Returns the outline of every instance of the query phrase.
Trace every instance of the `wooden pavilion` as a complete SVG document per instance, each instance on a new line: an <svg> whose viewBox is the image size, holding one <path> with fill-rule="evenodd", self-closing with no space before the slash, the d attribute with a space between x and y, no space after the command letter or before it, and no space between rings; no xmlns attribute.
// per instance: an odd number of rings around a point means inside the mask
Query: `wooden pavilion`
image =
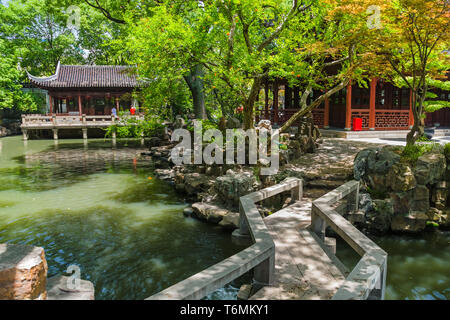
<svg viewBox="0 0 450 320"><path fill-rule="evenodd" d="M48 114L57 116L72 115L110 115L114 105L117 110L129 110L133 103L138 110L138 102L130 97L134 89L138 87L138 82L135 75L129 73L131 67L127 66L95 65L62 65L58 63L55 74L48 77L37 77L27 74L32 85L48 91L49 101L49 105Z"/></svg>
<svg viewBox="0 0 450 320"><path fill-rule="evenodd" d="M414 121L411 109L411 90L406 88L399 88L388 82L375 78L370 81L370 88L362 88L355 84L350 84L345 88L335 94L312 112L315 124L321 128L331 128L351 130L354 118L362 118L362 130L408 130L413 125ZM265 80L264 89L264 101L257 112L257 120L268 119L273 123L281 125L300 109L300 88L290 86L285 79ZM441 126L450 126L450 108L445 108L427 115L426 126L433 126L437 124ZM450 100L450 92L442 92L437 92L440 99L445 100ZM315 98L322 93L314 91L309 99Z"/></svg>
<svg viewBox="0 0 450 320"><path fill-rule="evenodd" d="M27 74L32 86L45 90L48 94L48 106L46 114L28 115L22 115L22 129L24 140L28 140L29 130L52 130L54 139L58 139L58 131L62 129L69 131L82 131L83 138L87 139L88 131L94 129L98 130L107 128L112 125L123 125L122 118L127 117L133 117L137 119L143 119L143 115L139 113L139 102L131 97L133 92L141 86L135 75L131 73L131 66L85 65L62 65L58 63L55 74L48 77L37 77ZM136 107L136 115L125 115L119 118L119 111L128 111L132 106ZM116 108L117 116L111 113L114 107ZM115 131L112 136L115 138Z"/></svg>

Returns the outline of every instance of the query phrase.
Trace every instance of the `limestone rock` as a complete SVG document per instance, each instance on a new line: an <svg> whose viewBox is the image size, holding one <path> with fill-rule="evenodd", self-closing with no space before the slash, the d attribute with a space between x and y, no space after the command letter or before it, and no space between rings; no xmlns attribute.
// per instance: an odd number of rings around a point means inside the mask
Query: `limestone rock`
<svg viewBox="0 0 450 320"><path fill-rule="evenodd" d="M247 300L249 299L252 292L252 284L243 284L240 288L240 289L237 295L237 299L240 300Z"/></svg>
<svg viewBox="0 0 450 320"><path fill-rule="evenodd" d="M403 192L391 193L390 195L393 203L394 213L397 214L408 214L410 211L411 204L412 198L412 191L407 191L409 192Z"/></svg>
<svg viewBox="0 0 450 320"><path fill-rule="evenodd" d="M445 181L440 181L442 182L437 183L432 190L432 199L431 199L434 204L435 207L442 210L446 208L448 201L449 203L450 194L449 190L450 186L450 183L449 183Z"/></svg>
<svg viewBox="0 0 450 320"><path fill-rule="evenodd" d="M230 230L234 230L238 228L239 226L239 220L240 214L237 212L228 212L227 214L223 216L223 218L219 223L219 225L225 229Z"/></svg>
<svg viewBox="0 0 450 320"><path fill-rule="evenodd" d="M394 212L394 208L391 199L387 199L383 200L378 199L373 201L373 210L366 214L369 229L373 232L382 233L386 233L389 229L391 225L392 219Z"/></svg>
<svg viewBox="0 0 450 320"><path fill-rule="evenodd" d="M354 176L355 180L359 180L358 181L362 179L366 176L368 168L368 156L371 154L376 152L377 148L368 148L370 149L365 149L359 152L356 156L354 162Z"/></svg>
<svg viewBox="0 0 450 320"><path fill-rule="evenodd" d="M413 192L413 200L411 204L411 210L413 211L417 211L426 212L430 208L430 204L429 202L430 198L429 195L429 191L427 187L422 185L417 185Z"/></svg>
<svg viewBox="0 0 450 320"><path fill-rule="evenodd" d="M360 193L359 196L359 204L358 206L360 210L361 211L365 213L366 213L372 210L373 205L371 196L367 193Z"/></svg>
<svg viewBox="0 0 450 320"><path fill-rule="evenodd" d="M202 191L207 189L210 186L209 179L206 175L198 173L189 173L184 175L184 185L186 193L190 195L194 195Z"/></svg>
<svg viewBox="0 0 450 320"><path fill-rule="evenodd" d="M253 191L256 180L254 176L251 173L247 172L236 173L232 170L228 170L226 175L218 177L215 182L214 187L217 192L220 199L225 203L229 203L231 202L234 207L237 207L239 203L239 198Z"/></svg>
<svg viewBox="0 0 450 320"><path fill-rule="evenodd" d="M197 218L201 220L205 220L208 222L216 224L220 222L223 218L225 216L229 213L229 211L218 206L214 204L198 202L192 205L193 213Z"/></svg>
<svg viewBox="0 0 450 320"><path fill-rule="evenodd" d="M441 220L442 214L443 216L443 211L433 207L428 210L427 215L429 220L434 222L439 223Z"/></svg>
<svg viewBox="0 0 450 320"><path fill-rule="evenodd" d="M418 184L427 185L425 184L435 183L440 180L443 176L445 172L446 168L446 160L444 155L440 153L427 153L418 158L414 172Z"/></svg>
<svg viewBox="0 0 450 320"><path fill-rule="evenodd" d="M79 279L79 286L75 288L72 288L73 284L73 280L69 277L60 275L48 279L47 286L48 300L94 300L95 289L93 284L89 281Z"/></svg>
<svg viewBox="0 0 450 320"><path fill-rule="evenodd" d="M365 149L359 152L355 158L354 163L354 176L356 180L364 180L369 174L383 175L387 174L391 167L400 160L400 155L396 153L396 149L389 146L380 148L378 147Z"/></svg>
<svg viewBox="0 0 450 320"><path fill-rule="evenodd" d="M393 231L401 232L414 233L420 232L424 230L426 226L426 222L428 218L427 214L422 212L412 212L406 215L395 215L392 220L391 227Z"/></svg>
<svg viewBox="0 0 450 320"><path fill-rule="evenodd" d="M386 178L386 182L389 187L395 192L407 191L412 189L417 185L412 169L408 165L400 163L395 163L390 169L387 174Z"/></svg>
<svg viewBox="0 0 450 320"><path fill-rule="evenodd" d="M8 244L0 244L0 300L43 300L47 299L46 284L47 271L48 269L43 248L24 245Z"/></svg>
<svg viewBox="0 0 450 320"><path fill-rule="evenodd" d="M380 149L375 156L375 158L369 157L368 166L369 170L375 173L381 174L385 174L389 171L392 166L400 160L400 155L395 152L395 148L391 146L385 146Z"/></svg>

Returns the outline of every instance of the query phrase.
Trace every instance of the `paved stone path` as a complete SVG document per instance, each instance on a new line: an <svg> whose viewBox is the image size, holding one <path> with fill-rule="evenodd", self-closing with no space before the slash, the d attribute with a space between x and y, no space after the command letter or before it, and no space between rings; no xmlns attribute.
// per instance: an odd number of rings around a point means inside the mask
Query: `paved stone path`
<svg viewBox="0 0 450 320"><path fill-rule="evenodd" d="M311 199L304 199L265 218L264 221L275 243L275 280L273 285L264 287L253 295L249 300L265 300L269 299L278 300L325 300L331 298L346 278L327 253L328 249L322 248L307 228L310 224Z"/></svg>
<svg viewBox="0 0 450 320"><path fill-rule="evenodd" d="M297 159L286 165L283 169L283 171L287 170L291 171L290 176L295 176L304 179L305 183L304 191L306 196L315 199L336 188L353 178L353 162L358 152L366 148L380 146L380 144L352 141L336 138L325 138L315 153L303 154Z"/></svg>

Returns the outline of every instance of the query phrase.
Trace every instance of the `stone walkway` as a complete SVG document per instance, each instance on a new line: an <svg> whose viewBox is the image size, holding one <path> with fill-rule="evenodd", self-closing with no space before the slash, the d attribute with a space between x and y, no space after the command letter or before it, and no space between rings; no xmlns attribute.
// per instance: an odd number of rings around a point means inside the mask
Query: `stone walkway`
<svg viewBox="0 0 450 320"><path fill-rule="evenodd" d="M350 141L346 139L332 138L325 138L323 143L319 147L315 153L309 154L302 154L300 158L294 160L283 168L283 172L287 172L289 176L293 176L303 178L305 182L305 196L315 199L323 195L328 191L336 188L353 178L353 162L358 152L366 148L379 146L383 144L377 144L358 141Z"/></svg>
<svg viewBox="0 0 450 320"><path fill-rule="evenodd" d="M345 279L344 275L336 266L329 256L319 244L307 228L310 224L311 199L304 199L275 213L264 219L265 224L274 240L276 249L275 256L275 279L273 285L264 287L251 296L249 300L326 300L331 299Z"/></svg>

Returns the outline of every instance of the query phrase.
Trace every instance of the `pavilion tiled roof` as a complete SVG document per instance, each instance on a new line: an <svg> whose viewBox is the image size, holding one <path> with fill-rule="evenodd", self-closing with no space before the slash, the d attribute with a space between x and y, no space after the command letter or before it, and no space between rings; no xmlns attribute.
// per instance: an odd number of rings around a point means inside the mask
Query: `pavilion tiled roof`
<svg viewBox="0 0 450 320"><path fill-rule="evenodd" d="M139 86L139 84L135 74L129 73L131 66L100 65L62 65L58 64L56 71L54 75L47 77L36 77L28 74L31 83L36 86L46 89L47 88L133 88Z"/></svg>

